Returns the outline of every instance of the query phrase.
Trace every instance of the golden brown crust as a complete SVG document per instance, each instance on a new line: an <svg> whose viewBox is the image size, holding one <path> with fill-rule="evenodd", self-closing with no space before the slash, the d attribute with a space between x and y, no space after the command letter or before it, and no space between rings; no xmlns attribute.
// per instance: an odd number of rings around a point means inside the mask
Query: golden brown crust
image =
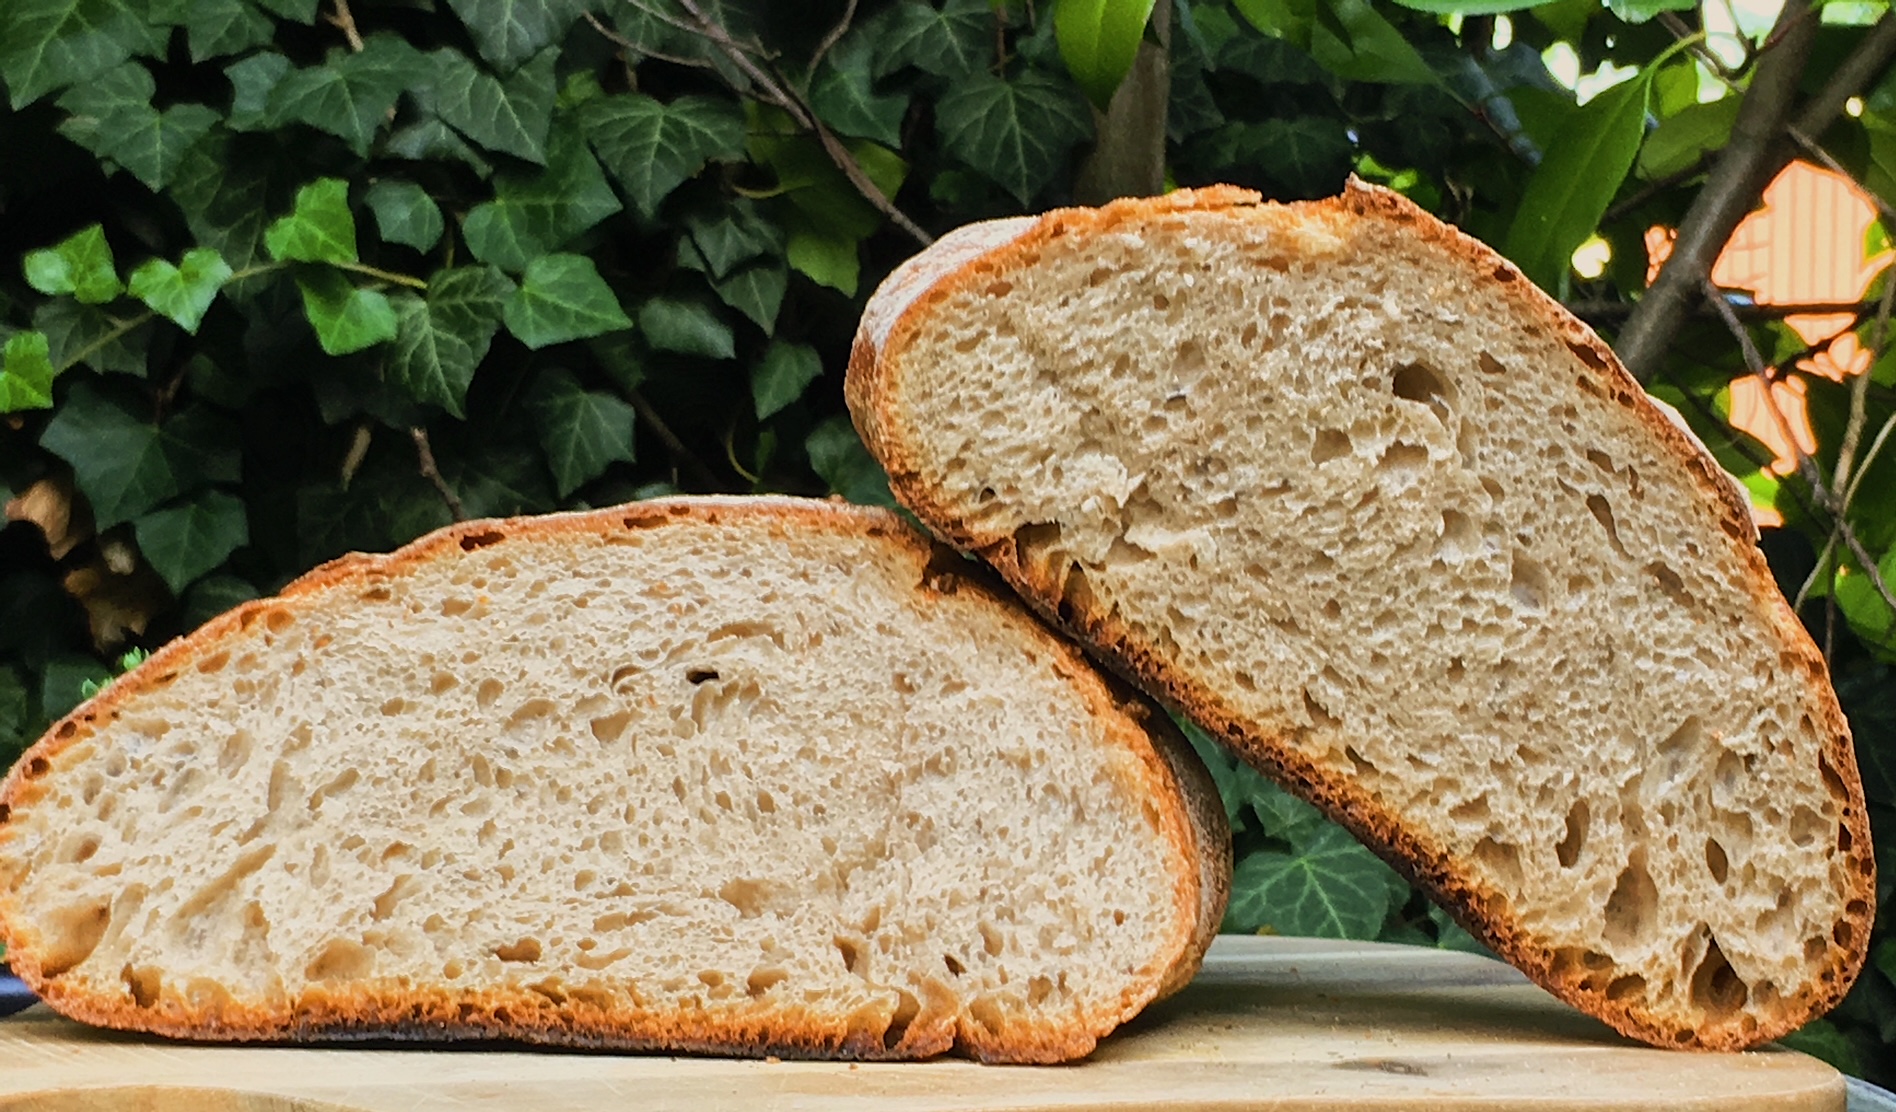
<svg viewBox="0 0 1896 1112"><path fill-rule="evenodd" d="M1148 966L1134 972L1117 1005L1066 1028L1014 1021L998 1032L971 1020L946 986L924 986L921 1012L903 1026L882 1012L842 1016L760 1002L741 1009L685 1013L597 1005L578 990L557 1002L544 992L524 989L475 993L383 982L307 991L295 1000L263 1005L189 1002L167 994L149 1008L92 992L42 968L46 945L6 892L0 894L0 930L13 970L52 1007L81 1022L183 1038L244 1041L507 1039L583 1047L870 1059L918 1058L957 1050L984 1061L1053 1062L1084 1056L1106 1034L1194 974L1223 911L1229 868L1206 845L1227 839L1220 809L1216 829L1208 829L1203 813L1208 776L1161 713L1139 695L1102 677L1078 648L1021 612L1018 601L982 567L926 539L893 512L832 501L761 498L668 498L590 512L462 523L437 531L387 555L349 554L310 571L272 598L249 601L166 646L49 729L0 784L0 845L11 839L11 814L32 807L64 754L99 732L144 694L284 613L303 614L337 588L355 588L396 577L427 562L507 541L761 518L798 531L847 533L887 539L914 563L920 592L970 599L1037 640L1114 741L1139 757L1141 777L1123 788L1155 802L1176 878L1172 934Z"/></svg>
<svg viewBox="0 0 1896 1112"><path fill-rule="evenodd" d="M896 357L933 310L960 290L1031 264L1045 243L1064 236L1097 235L1125 223L1162 224L1168 214L1259 207L1258 194L1230 187L1178 191L1165 197L1117 201L1097 209L1056 209L1032 224L1011 223L1003 240L975 259L932 259L927 251L910 263L900 314L884 327L886 343L859 332L848 369L846 397L862 438L884 465L897 498L940 538L980 555L1040 610L1120 672L1187 714L1253 764L1343 824L1405 876L1429 890L1466 929L1553 994L1630 1036L1663 1046L1730 1051L1776 1039L1840 1001L1866 959L1876 891L1867 815L1847 725L1829 686L1822 657L1781 596L1756 545L1748 506L1701 443L1658 411L1605 343L1487 246L1438 220L1399 194L1352 179L1340 197L1281 206L1292 218L1334 219L1337 215L1396 224L1490 277L1527 315L1564 343L1601 393L1623 407L1676 454L1717 509L1716 524L1747 571L1745 585L1789 656L1820 695L1822 728L1834 740L1821 769L1827 781L1842 787L1842 821L1849 834L1847 868L1851 882L1830 965L1814 981L1783 997L1774 1023L1681 1028L1629 1001L1610 999L1596 973L1573 967L1508 916L1505 896L1472 876L1446 849L1408 827L1349 778L1300 758L1288 741L1291 725L1251 720L1221 695L1086 599L1066 596L1066 581L1022 551L1015 537L978 535L922 479L894 406ZM867 313L888 312L876 294Z"/></svg>

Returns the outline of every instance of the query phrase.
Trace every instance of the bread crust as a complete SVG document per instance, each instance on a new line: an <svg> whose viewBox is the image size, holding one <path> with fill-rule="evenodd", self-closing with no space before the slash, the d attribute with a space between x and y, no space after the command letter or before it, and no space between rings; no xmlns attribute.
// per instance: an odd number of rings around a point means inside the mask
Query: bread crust
<svg viewBox="0 0 1896 1112"><path fill-rule="evenodd" d="M1223 186L1113 202L1099 209L1057 209L1034 221L995 222L986 232L966 231L962 245L980 242L988 249L974 257L929 249L905 265L890 304L879 289L864 313L880 327L860 329L852 350L845 395L861 436L888 471L893 492L936 536L982 557L1046 616L1082 642L1106 664L1185 713L1259 769L1337 820L1412 882L1423 886L1471 933L1550 992L1629 1036L1660 1046L1731 1051L1775 1039L1836 1005L1866 960L1875 903L1875 875L1865 803L1848 727L1829 684L1824 660L1776 587L1755 539L1748 502L1696 437L1656 408L1606 344L1492 249L1432 216L1398 193L1353 178L1338 198L1265 206L1253 191ZM1669 448L1702 491L1745 574L1744 586L1785 653L1819 698L1821 729L1830 739L1823 769L1845 788L1841 820L1850 835L1845 906L1827 968L1795 993L1785 993L1775 1017L1748 1031L1736 1024L1694 1029L1655 1015L1635 1001L1611 999L1589 970L1565 967L1554 950L1507 915L1504 895L1470 873L1447 849L1405 824L1352 780L1300 757L1280 727L1245 717L1228 699L1084 597L1067 597L1065 580L1033 559L1013 536L980 535L925 482L895 405L897 356L934 311L957 292L1032 264L1044 244L1061 237L1097 236L1120 226L1157 223L1172 214L1236 209L1287 223L1342 218L1391 223L1489 276L1522 315L1565 343L1582 375Z"/></svg>
<svg viewBox="0 0 1896 1112"><path fill-rule="evenodd" d="M0 853L14 835L10 819L41 800L65 753L100 732L136 701L196 662L227 649L275 614L310 614L337 588L357 589L402 576L412 568L510 540L603 534L676 525L765 520L786 529L884 538L913 564L924 596L960 595L1034 637L1114 741L1139 757L1140 783L1122 786L1156 802L1167 850L1176 865L1171 933L1155 960L1133 973L1119 1001L1069 1028L1010 1021L998 1034L967 1017L947 985L922 985L922 1010L891 1040L891 1016L842 1016L759 1001L743 1007L685 1014L642 1008L606 1008L525 989L472 992L373 981L344 988L316 986L276 1006L198 1005L169 996L144 1009L88 990L44 969L45 945L9 890L0 894L0 936L13 969L49 1006L83 1023L189 1039L264 1041L503 1039L601 1049L689 1051L760 1057L895 1059L926 1057L954 1050L987 1062L1056 1062L1084 1056L1110 1031L1192 978L1217 930L1229 889L1229 835L1214 784L1165 714L1131 688L1102 676L1077 647L1022 612L1015 597L985 569L924 537L893 512L828 500L781 497L679 497L577 513L464 522L439 530L385 555L349 554L315 568L272 597L247 602L169 644L48 729L0 784Z"/></svg>

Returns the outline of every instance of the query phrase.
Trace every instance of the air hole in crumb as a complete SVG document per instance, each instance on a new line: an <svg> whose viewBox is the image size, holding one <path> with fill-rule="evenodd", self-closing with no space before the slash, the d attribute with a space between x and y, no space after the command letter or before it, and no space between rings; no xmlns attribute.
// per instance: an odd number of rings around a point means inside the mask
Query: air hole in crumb
<svg viewBox="0 0 1896 1112"><path fill-rule="evenodd" d="M505 533L490 530L477 533L468 534L460 538L459 543L462 550L470 552L499 542L505 539Z"/></svg>
<svg viewBox="0 0 1896 1112"><path fill-rule="evenodd" d="M984 952L990 956L1000 956L1004 949L1004 940L998 929L988 922L983 921L978 924L978 929L983 941Z"/></svg>
<svg viewBox="0 0 1896 1112"><path fill-rule="evenodd" d="M392 592L387 586L377 586L364 591L359 595L360 601L371 602L378 602L387 601L392 598Z"/></svg>
<svg viewBox="0 0 1896 1112"><path fill-rule="evenodd" d="M893 1050L901 1043L920 1012L920 1003L916 996L905 990L897 990L899 998L897 1006L882 1037L882 1043L885 1049Z"/></svg>
<svg viewBox="0 0 1896 1112"><path fill-rule="evenodd" d="M962 976L965 972L965 966L952 955L943 954L943 959L945 967L951 975L957 977Z"/></svg>
<svg viewBox="0 0 1896 1112"><path fill-rule="evenodd" d="M511 944L505 944L495 948L493 952L495 957L504 962L539 962L542 956L542 944L537 938L528 937Z"/></svg>
<svg viewBox="0 0 1896 1112"><path fill-rule="evenodd" d="M1341 430L1324 428L1317 431L1310 450L1311 461L1316 464L1321 464L1349 454L1352 448L1352 442L1347 432Z"/></svg>
<svg viewBox="0 0 1896 1112"><path fill-rule="evenodd" d="M1705 952L1690 980L1690 998L1715 1020L1725 1019L1743 1008L1747 1002L1749 994L1748 986L1732 968L1714 936L1709 942Z"/></svg>
<svg viewBox="0 0 1896 1112"><path fill-rule="evenodd" d="M1540 564L1518 550L1514 553L1511 563L1510 594L1519 605L1530 610L1543 610L1549 597L1549 585L1546 572Z"/></svg>
<svg viewBox="0 0 1896 1112"><path fill-rule="evenodd" d="M198 663L197 670L203 674L213 674L221 670L229 664L230 655L228 651L221 651Z"/></svg>
<svg viewBox="0 0 1896 1112"><path fill-rule="evenodd" d="M331 939L305 968L305 979L318 982L354 980L365 977L373 970L374 954L372 950L356 942L344 939Z"/></svg>
<svg viewBox="0 0 1896 1112"><path fill-rule="evenodd" d="M135 967L127 963L121 970L121 977L136 1007L149 1008L156 1004L162 992L162 973L152 966Z"/></svg>
<svg viewBox="0 0 1896 1112"><path fill-rule="evenodd" d="M621 711L616 713L592 719L588 722L590 730L595 739L603 744L609 744L618 740L626 729L632 716L631 711Z"/></svg>
<svg viewBox="0 0 1896 1112"><path fill-rule="evenodd" d="M50 763L43 757L35 757L26 763L25 776L31 780L45 776L50 771ZM74 731L73 723L68 723L62 730L60 735L62 738L71 736Z"/></svg>
<svg viewBox="0 0 1896 1112"><path fill-rule="evenodd" d="M1716 883L1723 885L1729 874L1729 861L1723 846L1715 838L1708 838L1705 843L1705 858L1707 867Z"/></svg>
<svg viewBox="0 0 1896 1112"><path fill-rule="evenodd" d="M1005 1011L991 995L983 995L977 997L968 1004L968 1015L976 1024L990 1035L998 1037L1004 1033L1006 1025Z"/></svg>
<svg viewBox="0 0 1896 1112"><path fill-rule="evenodd" d="M834 936L833 942L845 969L853 973L859 973L863 955L861 948L854 940L841 936Z"/></svg>
<svg viewBox="0 0 1896 1112"><path fill-rule="evenodd" d="M1604 938L1616 948L1625 948L1642 942L1649 936L1656 922L1658 895L1656 888L1647 870L1643 850L1635 850L1619 876L1604 908Z"/></svg>
<svg viewBox="0 0 1896 1112"><path fill-rule="evenodd" d="M1519 846L1499 841L1491 836L1485 836L1473 846L1473 856L1495 877L1500 881L1506 892L1519 892L1524 882L1524 874L1520 859Z"/></svg>
<svg viewBox="0 0 1896 1112"><path fill-rule="evenodd" d="M1622 1001L1642 995L1645 991L1646 985L1644 977L1638 974L1625 974L1613 979L1605 988L1605 996L1610 1001Z"/></svg>
<svg viewBox="0 0 1896 1112"><path fill-rule="evenodd" d="M1481 371L1486 374L1498 376L1506 373L1506 367L1488 351L1483 351L1479 354L1478 365Z"/></svg>
<svg viewBox="0 0 1896 1112"><path fill-rule="evenodd" d="M482 709L490 709L504 692L506 686L497 679L483 680L476 690L477 705Z"/></svg>
<svg viewBox="0 0 1896 1112"><path fill-rule="evenodd" d="M1432 369L1420 363L1412 363L1400 367L1395 371L1391 386L1396 397L1426 406L1443 426L1447 427L1451 414L1448 388L1440 375Z"/></svg>
<svg viewBox="0 0 1896 1112"><path fill-rule="evenodd" d="M1590 824L1590 809L1585 799L1575 800L1567 815L1564 838L1556 847L1556 856L1561 867L1570 868L1575 865L1584 847Z"/></svg>
<svg viewBox="0 0 1896 1112"><path fill-rule="evenodd" d="M1412 475L1422 470L1429 462L1429 453L1427 447L1396 441L1391 444L1379 458L1376 465L1379 470L1394 472L1398 474Z"/></svg>
<svg viewBox="0 0 1896 1112"><path fill-rule="evenodd" d="M466 613L473 609L474 604L471 600L450 598L442 602L438 609L441 615L447 617L456 617Z"/></svg>
<svg viewBox="0 0 1896 1112"><path fill-rule="evenodd" d="M707 668L695 668L687 671L686 678L690 684L696 685L718 679L720 674L715 670Z"/></svg>
<svg viewBox="0 0 1896 1112"><path fill-rule="evenodd" d="M1594 493L1585 499L1587 507L1606 533L1610 544L1614 551L1623 557L1629 555L1618 533L1610 504L1604 496Z"/></svg>
<svg viewBox="0 0 1896 1112"><path fill-rule="evenodd" d="M788 973L781 968L769 967L759 967L751 972L746 981L746 994L753 999L764 997L772 988L788 979Z"/></svg>
<svg viewBox="0 0 1896 1112"><path fill-rule="evenodd" d="M1691 596L1686 590L1682 579L1668 564L1656 561L1646 566L1645 570L1657 583L1663 593L1674 603L1683 608L1690 608L1694 604Z"/></svg>

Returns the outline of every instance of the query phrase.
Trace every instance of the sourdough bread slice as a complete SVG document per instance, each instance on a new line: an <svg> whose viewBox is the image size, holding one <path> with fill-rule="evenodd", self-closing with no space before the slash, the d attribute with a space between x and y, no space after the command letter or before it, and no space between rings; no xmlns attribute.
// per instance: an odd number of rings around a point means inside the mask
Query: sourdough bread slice
<svg viewBox="0 0 1896 1112"><path fill-rule="evenodd" d="M959 1051L991 1061L1054 1061L1082 1055L1149 1001L1189 980L1223 913L1230 851L1214 786L1164 715L1108 680L960 556L933 546L890 512L798 499L674 499L591 513L456 525L387 556L348 556L173 643L56 726L19 762L0 797L0 927L13 968L55 1008L86 1022L202 1039L508 1038L582 1046L885 1059Z"/></svg>
<svg viewBox="0 0 1896 1112"><path fill-rule="evenodd" d="M1837 1001L1861 966L1873 911L1873 865L1854 753L1820 656L1772 584L1743 501L1699 443L1655 409L1604 344L1501 258L1392 193L1355 183L1339 199L1280 207L1227 187L974 226L953 234L897 271L868 304L847 379L855 420L904 503L941 536L986 558L1020 591L1103 655L1343 823L1440 898L1472 932L1559 996L1637 1038L1668 1046L1735 1049L1781 1035Z"/></svg>

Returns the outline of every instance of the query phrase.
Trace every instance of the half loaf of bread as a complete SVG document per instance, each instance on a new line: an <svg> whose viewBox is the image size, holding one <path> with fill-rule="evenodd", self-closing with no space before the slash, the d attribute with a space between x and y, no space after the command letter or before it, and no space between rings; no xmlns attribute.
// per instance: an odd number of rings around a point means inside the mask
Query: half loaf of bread
<svg viewBox="0 0 1896 1112"><path fill-rule="evenodd" d="M1873 909L1873 869L1859 774L1823 661L1775 588L1755 543L1747 506L1700 444L1652 405L1605 345L1500 257L1391 192L1355 183L1336 200L1279 206L1227 187L973 226L949 236L893 274L867 306L847 387L856 422L904 502L939 535L980 555L1096 650L1343 823L1443 900L1470 930L1557 995L1628 1034L1665 1046L1736 1049L1787 1032L1840 998L1863 960Z"/></svg>
<svg viewBox="0 0 1896 1112"><path fill-rule="evenodd" d="M676 499L559 517L463 523L386 556L347 556L165 648L49 731L6 779L0 813L0 926L13 968L55 1008L86 1022L202 1039L505 1038L583 1046L903 1059L957 1050L988 1061L1054 1061L1086 1054L1100 1037L1192 975L1223 911L1230 852L1214 787L1164 715L1096 673L1077 650L889 512L797 499Z"/></svg>

